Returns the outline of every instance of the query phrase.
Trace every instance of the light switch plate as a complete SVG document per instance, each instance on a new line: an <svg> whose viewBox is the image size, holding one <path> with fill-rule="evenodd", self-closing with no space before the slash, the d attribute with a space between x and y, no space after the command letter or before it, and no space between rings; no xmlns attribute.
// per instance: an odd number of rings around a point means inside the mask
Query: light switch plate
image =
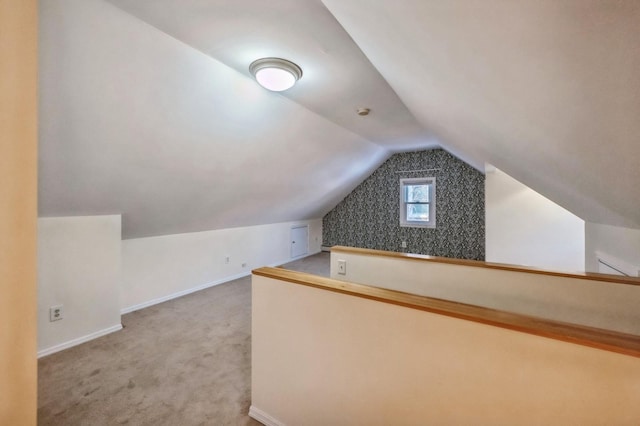
<svg viewBox="0 0 640 426"><path fill-rule="evenodd" d="M346 275L346 260L338 260L338 274L342 275Z"/></svg>

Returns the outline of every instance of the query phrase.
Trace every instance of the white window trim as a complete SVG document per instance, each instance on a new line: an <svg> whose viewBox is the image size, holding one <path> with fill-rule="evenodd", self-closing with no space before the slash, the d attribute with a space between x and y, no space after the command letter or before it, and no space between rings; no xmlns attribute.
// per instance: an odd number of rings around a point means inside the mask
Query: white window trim
<svg viewBox="0 0 640 426"><path fill-rule="evenodd" d="M406 227L431 228L436 228L436 177L423 177L421 178L408 178L400 179L399 194L400 192L400 227ZM404 199L404 186L408 184L415 184L417 183L425 183L431 185L429 205L429 222L425 223L406 220L406 203Z"/></svg>

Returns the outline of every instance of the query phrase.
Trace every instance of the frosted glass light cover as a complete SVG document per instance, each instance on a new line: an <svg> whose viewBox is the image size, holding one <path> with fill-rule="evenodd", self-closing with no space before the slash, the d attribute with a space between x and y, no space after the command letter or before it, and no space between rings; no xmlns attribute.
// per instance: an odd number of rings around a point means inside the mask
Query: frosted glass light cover
<svg viewBox="0 0 640 426"><path fill-rule="evenodd" d="M271 57L258 59L252 62L249 67L249 71L256 79L259 84L265 88L272 91L283 91L290 88L301 78L303 73L301 68L293 62L280 58Z"/></svg>
<svg viewBox="0 0 640 426"><path fill-rule="evenodd" d="M286 70L278 68L264 68L256 71L255 77L258 83L265 88L272 91L283 91L292 87L296 82L296 77Z"/></svg>

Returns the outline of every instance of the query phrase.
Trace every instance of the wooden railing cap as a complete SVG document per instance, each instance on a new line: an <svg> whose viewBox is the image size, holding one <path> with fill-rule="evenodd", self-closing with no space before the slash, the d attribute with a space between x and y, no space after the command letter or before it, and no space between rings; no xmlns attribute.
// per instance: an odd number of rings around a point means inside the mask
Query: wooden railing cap
<svg viewBox="0 0 640 426"><path fill-rule="evenodd" d="M640 336L549 320L456 302L411 294L382 288L347 282L279 268L263 267L252 271L253 275L261 276L292 283L396 305L508 329L544 337L619 353L640 358Z"/></svg>
<svg viewBox="0 0 640 426"><path fill-rule="evenodd" d="M493 269L526 273L546 275L595 281L608 282L617 284L634 285L640 286L640 278L587 272L569 272L553 271L532 267L488 262L465 259L460 259L417 254L393 252L389 251L341 246L335 246L331 247L331 252L338 252L387 257L398 258L410 260L441 263L474 267Z"/></svg>

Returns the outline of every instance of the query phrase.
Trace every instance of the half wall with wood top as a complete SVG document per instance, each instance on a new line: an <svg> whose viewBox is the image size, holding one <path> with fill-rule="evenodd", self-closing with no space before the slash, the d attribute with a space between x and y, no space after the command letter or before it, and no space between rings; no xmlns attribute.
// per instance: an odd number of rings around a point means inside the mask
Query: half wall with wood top
<svg viewBox="0 0 640 426"><path fill-rule="evenodd" d="M252 403L249 415L267 425L327 425L356 424L379 425L452 424L633 424L640 416L636 398L640 391L640 340L637 336L544 320L489 309L273 268L261 268L254 271L252 286Z"/></svg>
<svg viewBox="0 0 640 426"><path fill-rule="evenodd" d="M557 272L528 267L495 263L338 246L331 249L331 277L343 281L353 282L495 309L575 324L640 335L640 278L617 276L593 273L577 273ZM343 263L345 271L339 272L339 262Z"/></svg>

